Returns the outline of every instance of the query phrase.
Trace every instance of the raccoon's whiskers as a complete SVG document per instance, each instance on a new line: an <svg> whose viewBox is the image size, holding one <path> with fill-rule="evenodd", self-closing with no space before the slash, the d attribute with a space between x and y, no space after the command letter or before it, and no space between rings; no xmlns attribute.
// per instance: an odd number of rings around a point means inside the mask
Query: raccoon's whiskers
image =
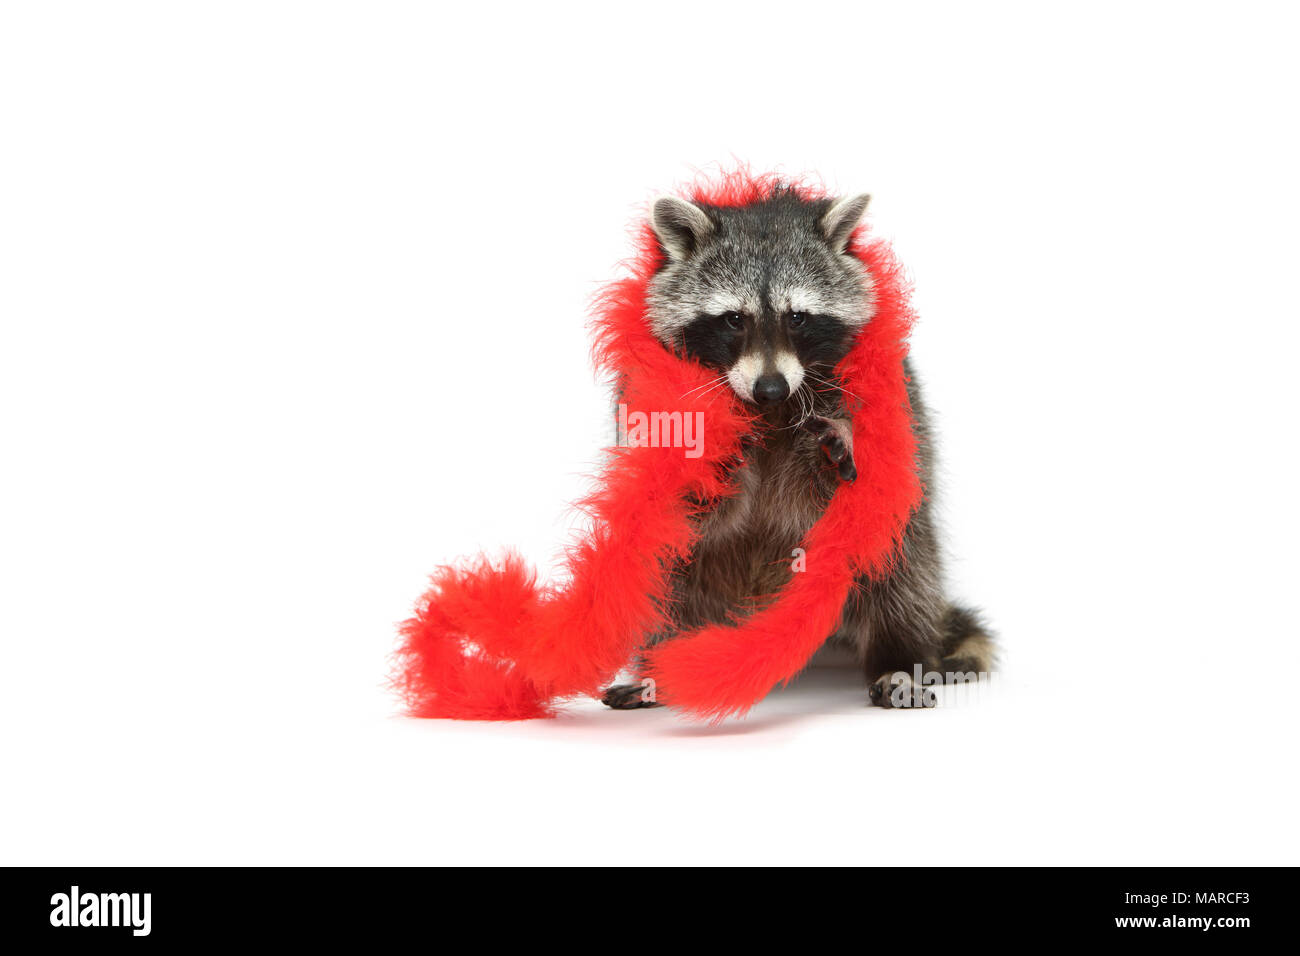
<svg viewBox="0 0 1300 956"><path fill-rule="evenodd" d="M727 376L723 374L712 379L697 387L690 390L678 397L682 399L702 389L706 389L705 395L719 384L727 380Z"/></svg>
<svg viewBox="0 0 1300 956"><path fill-rule="evenodd" d="M815 416L816 408L816 403L815 396L811 387L805 382L801 382L798 390L801 395L801 402L806 399L807 405L804 413L798 424L801 427L811 418ZM805 395L804 388L808 388Z"/></svg>
<svg viewBox="0 0 1300 956"><path fill-rule="evenodd" d="M810 388L805 394L806 382L801 382L799 386L791 396L797 398L800 409L800 416L798 420L787 426L782 426L779 430L787 430L799 428L815 414L815 401Z"/></svg>
<svg viewBox="0 0 1300 956"><path fill-rule="evenodd" d="M865 400L853 392L831 381L821 378L805 368L805 376L821 384L839 391L852 397L865 404Z"/></svg>
<svg viewBox="0 0 1300 956"><path fill-rule="evenodd" d="M729 380L726 376L722 376L719 381L716 382L698 397L702 399L711 395L729 385Z"/></svg>

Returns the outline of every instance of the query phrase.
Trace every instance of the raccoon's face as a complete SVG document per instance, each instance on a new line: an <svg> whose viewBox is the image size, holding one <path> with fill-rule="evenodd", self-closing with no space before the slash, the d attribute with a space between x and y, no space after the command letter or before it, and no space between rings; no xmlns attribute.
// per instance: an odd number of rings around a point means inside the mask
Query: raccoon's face
<svg viewBox="0 0 1300 956"><path fill-rule="evenodd" d="M650 283L649 307L652 330L665 344L724 374L738 396L748 402L774 407L792 397L810 375L813 381L827 377L851 346L856 331L869 319L872 309L871 279L859 261L845 249L868 204L868 195L835 200L805 200L790 192L778 192L766 201L735 208L707 206L672 197L660 198L653 206L651 224L665 252L665 263Z"/></svg>

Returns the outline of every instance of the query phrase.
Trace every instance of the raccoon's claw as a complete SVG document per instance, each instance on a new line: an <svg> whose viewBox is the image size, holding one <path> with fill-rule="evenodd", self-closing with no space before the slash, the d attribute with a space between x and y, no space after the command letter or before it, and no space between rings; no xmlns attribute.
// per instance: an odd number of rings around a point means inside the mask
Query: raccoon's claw
<svg viewBox="0 0 1300 956"><path fill-rule="evenodd" d="M854 461L852 431L849 420L815 417L808 420L803 427L817 435L820 447L832 463L836 464L839 477L844 481L853 482L857 476L857 469Z"/></svg>

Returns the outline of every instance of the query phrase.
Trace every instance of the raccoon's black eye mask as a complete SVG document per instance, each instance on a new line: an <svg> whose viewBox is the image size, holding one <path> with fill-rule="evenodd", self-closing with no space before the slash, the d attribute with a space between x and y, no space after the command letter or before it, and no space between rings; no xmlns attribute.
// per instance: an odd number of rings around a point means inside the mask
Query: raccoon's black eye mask
<svg viewBox="0 0 1300 956"><path fill-rule="evenodd" d="M853 328L831 315L797 312L769 320L780 325L777 334L771 338L772 345L792 352L805 367L817 366L829 371L851 347ZM680 353L716 370L730 367L740 358L755 333L755 319L742 313L728 312L719 314L701 314L679 331L676 345Z"/></svg>

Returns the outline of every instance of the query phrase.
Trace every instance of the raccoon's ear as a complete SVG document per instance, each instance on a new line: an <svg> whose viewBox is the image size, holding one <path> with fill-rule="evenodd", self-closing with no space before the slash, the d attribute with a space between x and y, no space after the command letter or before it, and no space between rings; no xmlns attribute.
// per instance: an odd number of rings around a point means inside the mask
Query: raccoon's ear
<svg viewBox="0 0 1300 956"><path fill-rule="evenodd" d="M651 225L658 239L670 257L676 261L683 261L690 257L713 232L714 227L710 219L700 208L685 200L676 197L666 196L658 199L653 203L651 214Z"/></svg>
<svg viewBox="0 0 1300 956"><path fill-rule="evenodd" d="M841 253L846 249L850 238L860 222L867 208L870 198L869 194L862 194L857 196L840 198L834 202L823 216L820 223L822 231L834 252Z"/></svg>

